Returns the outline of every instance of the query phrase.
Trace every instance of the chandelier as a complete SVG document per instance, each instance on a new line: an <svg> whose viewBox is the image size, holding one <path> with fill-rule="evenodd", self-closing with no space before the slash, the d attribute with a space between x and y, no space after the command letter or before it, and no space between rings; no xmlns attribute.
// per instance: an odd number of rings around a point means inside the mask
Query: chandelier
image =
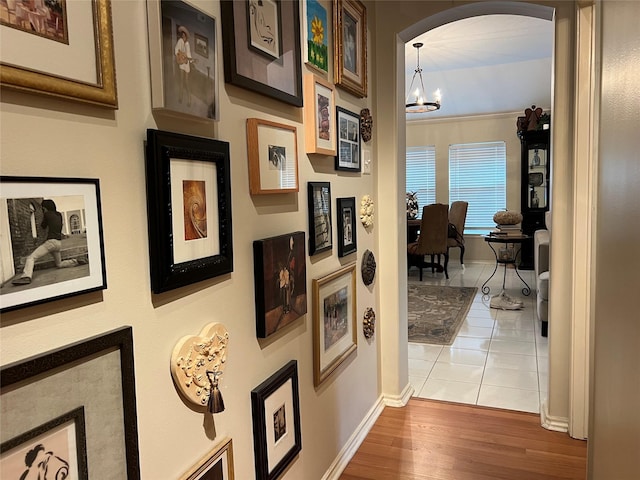
<svg viewBox="0 0 640 480"><path fill-rule="evenodd" d="M419 42L412 45L417 51L417 65L413 75L406 101L406 113L421 113L434 111L440 109L441 105L441 96L440 89L436 90L434 101L427 101L423 83L422 72L419 61L419 50L424 44ZM416 77L419 77L419 85L416 81ZM413 91L414 85L415 82L417 87Z"/></svg>

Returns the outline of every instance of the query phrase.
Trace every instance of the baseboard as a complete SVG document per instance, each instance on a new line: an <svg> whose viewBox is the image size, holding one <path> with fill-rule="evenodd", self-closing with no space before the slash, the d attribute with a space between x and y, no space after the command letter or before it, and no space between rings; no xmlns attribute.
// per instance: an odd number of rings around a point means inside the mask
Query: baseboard
<svg viewBox="0 0 640 480"><path fill-rule="evenodd" d="M546 429L553 431L568 433L569 429L569 422L568 418L562 417L554 417L549 415L548 411L548 407L546 401L541 402L541 426Z"/></svg>
<svg viewBox="0 0 640 480"><path fill-rule="evenodd" d="M412 385L409 382L400 395L384 395L383 399L385 406L398 407L404 407L412 396L415 391Z"/></svg>

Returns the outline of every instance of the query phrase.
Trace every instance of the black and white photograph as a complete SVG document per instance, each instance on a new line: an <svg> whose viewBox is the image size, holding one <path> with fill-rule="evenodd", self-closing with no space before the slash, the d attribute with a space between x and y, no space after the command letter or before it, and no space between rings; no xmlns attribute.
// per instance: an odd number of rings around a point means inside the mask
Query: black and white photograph
<svg viewBox="0 0 640 480"><path fill-rule="evenodd" d="M338 142L339 142L337 155L335 159L335 166L336 170L359 172L361 171L360 138L360 115L338 106L336 106L336 115L338 127Z"/></svg>
<svg viewBox="0 0 640 480"><path fill-rule="evenodd" d="M286 413L285 404L281 404L275 411L273 415L274 423L274 442L278 442L287 432L286 417Z"/></svg>
<svg viewBox="0 0 640 480"><path fill-rule="evenodd" d="M313 255L324 251L331 250L332 246L331 200L331 190L329 182L308 182L308 189L309 230L309 254Z"/></svg>
<svg viewBox="0 0 640 480"><path fill-rule="evenodd" d="M356 222L357 215L355 197L349 197L345 198L337 198L337 204L338 220L337 224L338 232L338 256L343 257L357 251Z"/></svg>

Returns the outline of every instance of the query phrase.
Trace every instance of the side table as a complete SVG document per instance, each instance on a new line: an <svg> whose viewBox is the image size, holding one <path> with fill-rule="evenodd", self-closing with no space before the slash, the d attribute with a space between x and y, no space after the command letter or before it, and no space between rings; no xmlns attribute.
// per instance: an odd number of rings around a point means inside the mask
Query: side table
<svg viewBox="0 0 640 480"><path fill-rule="evenodd" d="M490 277L484 283L481 289L484 294L489 294L490 288L487 284L493 277L497 271L499 265L502 264L504 267L502 289L504 293L505 287L507 265L514 265L515 273L525 286L521 292L526 296L530 295L531 291L529 286L520 275L516 265L516 260L522 248L522 244L532 238L528 235L514 236L505 236L485 235L484 239L494 253L496 262L494 270ZM500 256L494 245L501 246L499 245L514 244L518 246L518 248L513 255Z"/></svg>

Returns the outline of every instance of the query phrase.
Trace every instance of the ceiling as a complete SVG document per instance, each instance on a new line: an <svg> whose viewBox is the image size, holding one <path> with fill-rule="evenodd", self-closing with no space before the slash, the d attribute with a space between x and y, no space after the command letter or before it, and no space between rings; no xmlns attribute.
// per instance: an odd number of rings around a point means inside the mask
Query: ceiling
<svg viewBox="0 0 640 480"><path fill-rule="evenodd" d="M421 114L407 114L407 121L435 118L466 116L510 112L520 112L534 104L548 110L551 104L551 73L553 46L553 21L517 15L484 15L452 22L433 29L407 42L405 50L406 84L405 91L408 91L416 66L417 55L412 43L421 42L425 45L420 48L419 57L427 99L431 100L436 89L440 89L442 98L440 110Z"/></svg>

